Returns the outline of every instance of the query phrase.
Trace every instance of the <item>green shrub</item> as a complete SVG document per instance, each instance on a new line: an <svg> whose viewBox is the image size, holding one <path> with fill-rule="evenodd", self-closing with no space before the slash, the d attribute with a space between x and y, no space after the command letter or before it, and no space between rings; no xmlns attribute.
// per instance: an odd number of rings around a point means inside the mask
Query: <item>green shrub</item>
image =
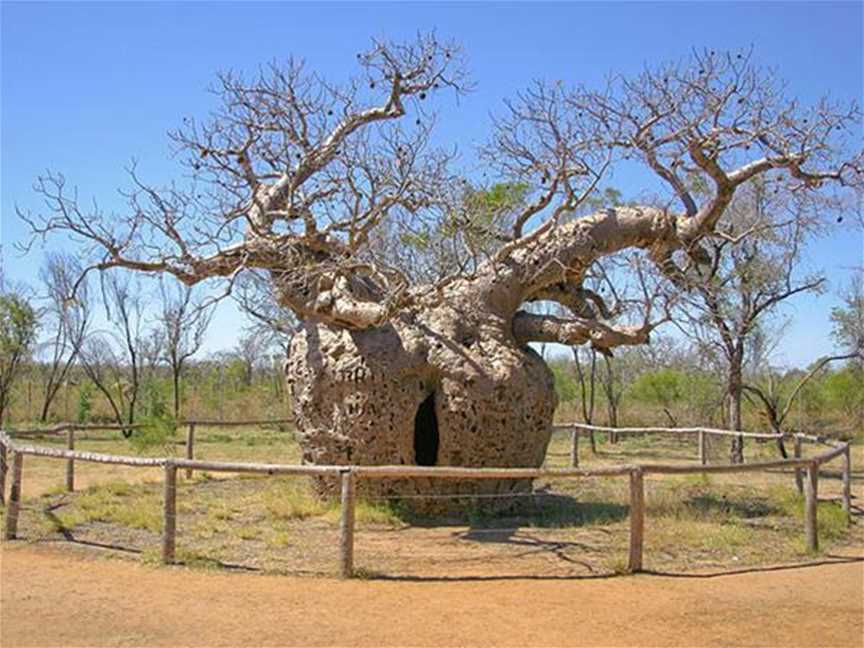
<svg viewBox="0 0 864 648"><path fill-rule="evenodd" d="M85 423L90 422L93 408L93 399L94 391L92 383L86 382L80 389L78 397L77 414L76 418L78 423Z"/></svg>

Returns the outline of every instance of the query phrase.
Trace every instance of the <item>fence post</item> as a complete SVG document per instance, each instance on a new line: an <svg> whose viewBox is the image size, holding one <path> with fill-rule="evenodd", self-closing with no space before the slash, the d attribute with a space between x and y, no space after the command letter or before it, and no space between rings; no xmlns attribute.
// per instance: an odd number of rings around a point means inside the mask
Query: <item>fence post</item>
<svg viewBox="0 0 864 648"><path fill-rule="evenodd" d="M340 531L340 572L342 578L351 578L353 573L354 528L355 518L354 476L350 468L341 473L341 508Z"/></svg>
<svg viewBox="0 0 864 648"><path fill-rule="evenodd" d="M800 467L795 467L795 481L798 492L801 495L804 491L804 486L802 470ZM794 458L799 460L802 456L802 442L800 437L795 436L794 441Z"/></svg>
<svg viewBox="0 0 864 648"><path fill-rule="evenodd" d="M805 505L804 518L805 524L806 546L808 551L813 552L818 551L818 513L817 509L818 501L818 485L819 465L818 461L812 461L807 464L805 484Z"/></svg>
<svg viewBox="0 0 864 648"><path fill-rule="evenodd" d="M570 465L575 468L579 466L578 449L578 443L579 433L578 429L574 428L571 431Z"/></svg>
<svg viewBox="0 0 864 648"><path fill-rule="evenodd" d="M700 429L698 433L698 451L700 463L702 465L707 465L706 440L706 436L704 430Z"/></svg>
<svg viewBox="0 0 864 648"><path fill-rule="evenodd" d="M75 469L74 464L75 463L73 458L68 458L66 464L66 488L67 492L74 492L74 473ZM70 427L67 431L67 449L70 451L74 451L75 447L75 431L74 427Z"/></svg>
<svg viewBox="0 0 864 648"><path fill-rule="evenodd" d="M185 451L186 459L192 460L194 459L195 423L189 423L186 438L186 446ZM193 468L187 468L185 474L187 479L191 479L193 475Z"/></svg>
<svg viewBox="0 0 864 648"><path fill-rule="evenodd" d="M0 505L5 504L5 490L7 466L7 446L0 440Z"/></svg>
<svg viewBox="0 0 864 648"><path fill-rule="evenodd" d="M847 522L851 525L851 459L850 446L847 442L843 456L843 471L842 475L843 489L842 501L843 509L847 515Z"/></svg>
<svg viewBox="0 0 864 648"><path fill-rule="evenodd" d="M21 498L21 488L23 465L23 454L13 451L12 454L12 471L8 504L6 510L5 520L4 539L9 540L15 539L17 535L17 528Z"/></svg>
<svg viewBox="0 0 864 648"><path fill-rule="evenodd" d="M629 560L628 565L629 571L634 573L642 570L643 562L644 512L644 486L643 471L641 467L636 467L630 471L630 531Z"/></svg>
<svg viewBox="0 0 864 648"><path fill-rule="evenodd" d="M173 563L175 558L176 524L176 481L177 469L173 462L169 460L165 463L164 488L163 523L162 552L162 562L168 564Z"/></svg>

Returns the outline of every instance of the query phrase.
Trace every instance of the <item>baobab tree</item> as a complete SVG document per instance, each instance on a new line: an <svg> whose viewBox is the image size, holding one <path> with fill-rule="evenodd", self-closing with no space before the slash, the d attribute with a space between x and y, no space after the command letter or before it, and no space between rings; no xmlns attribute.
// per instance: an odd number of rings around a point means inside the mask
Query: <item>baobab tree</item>
<svg viewBox="0 0 864 648"><path fill-rule="evenodd" d="M267 272L280 305L291 310L303 324L291 342L286 371L305 461L316 463L539 466L545 457L556 400L551 371L528 343L589 344L600 350L646 343L659 315L647 307L638 322L615 323L600 296L582 285L593 262L626 249L641 250L666 277L682 286L688 269L707 260L699 241L712 233L741 185L766 172L782 173L791 190L815 194L860 183L862 158L846 141L857 136L861 113L822 102L807 110L786 96L772 74L753 65L748 54L695 53L688 62L652 68L633 78L617 78L601 90L537 83L505 104L480 157L496 182L526 187L520 199L489 218L476 219L463 198L480 184L456 173L452 152L432 147L430 135L439 100L448 93L462 94L471 86L460 47L423 34L408 44L377 42L357 57L358 75L341 85L320 79L296 61L272 65L250 78L228 72L218 77L219 106L205 123L189 118L170 135L190 179L161 188L147 184L132 167L129 211L111 216L78 200L61 175L52 173L36 181L47 211L20 211L36 236L59 234L82 240L93 270L121 269L170 274L190 285L221 276L229 288L245 269ZM453 231L445 241L462 245L456 270L430 282L414 283L371 243L382 232L403 235L428 229ZM612 208L578 218L571 217L615 165L636 162L648 166L670 190L676 205L648 204ZM698 204L682 179L684 173L701 176L712 189ZM568 317L529 313L524 304L553 301L567 308ZM401 492L439 486L418 483L382 485ZM502 482L481 487L504 491L526 485ZM485 245L472 245L480 233Z"/></svg>

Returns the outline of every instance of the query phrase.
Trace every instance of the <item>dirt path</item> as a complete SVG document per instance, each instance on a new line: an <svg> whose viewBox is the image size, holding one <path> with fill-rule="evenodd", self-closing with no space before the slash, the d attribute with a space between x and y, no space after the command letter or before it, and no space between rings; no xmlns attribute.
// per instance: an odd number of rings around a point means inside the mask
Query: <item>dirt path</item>
<svg viewBox="0 0 864 648"><path fill-rule="evenodd" d="M178 568L158 568L48 547L5 545L0 554L0 645L10 648L20 646L391 646L402 645L543 646L577 645L596 646L864 646L864 561L708 577L644 576L585 580L487 580L444 582L347 581L194 571Z"/></svg>

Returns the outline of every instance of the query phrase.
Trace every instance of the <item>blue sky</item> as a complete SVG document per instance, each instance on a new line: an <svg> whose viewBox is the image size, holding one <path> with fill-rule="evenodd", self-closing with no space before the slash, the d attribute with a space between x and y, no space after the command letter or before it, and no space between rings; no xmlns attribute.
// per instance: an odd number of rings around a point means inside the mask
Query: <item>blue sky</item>
<svg viewBox="0 0 864 648"><path fill-rule="evenodd" d="M838 100L862 98L862 2L547 3L184 3L0 3L2 71L0 110L0 231L7 279L34 283L42 257L39 248L24 257L9 248L26 234L14 214L14 205L39 207L31 188L34 177L47 168L61 170L85 197L96 196L105 207L116 202L116 189L125 184L123 168L133 156L139 160L141 174L158 182L178 172L169 157L166 133L186 115L203 116L213 104L205 89L220 69L254 70L261 63L294 55L305 59L309 67L335 80L352 72L356 53L368 47L370 37L404 38L432 29L463 44L478 89L467 97L442 104L439 140L458 145L467 163L489 131L489 114L500 108L502 100L538 78L598 84L608 72L635 72L647 63L684 57L693 48L739 49L754 46L756 59L789 81L789 92L806 102L828 93ZM832 349L826 330L834 295L800 298L788 313L794 319L786 331L778 360L803 365ZM860 230L842 229L814 245L808 257L811 268L826 270L834 289L844 283L851 267L864 263L864 241ZM243 319L228 307L217 318L207 343L210 351L231 346ZM629 178L618 178L625 196L645 189Z"/></svg>

